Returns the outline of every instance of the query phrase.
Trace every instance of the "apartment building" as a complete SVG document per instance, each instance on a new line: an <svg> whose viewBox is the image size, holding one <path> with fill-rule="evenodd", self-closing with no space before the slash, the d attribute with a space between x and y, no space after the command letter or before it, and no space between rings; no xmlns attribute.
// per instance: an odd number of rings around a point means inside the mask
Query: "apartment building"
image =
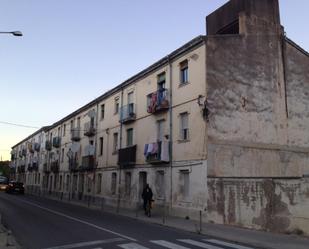
<svg viewBox="0 0 309 249"><path fill-rule="evenodd" d="M309 205L309 132L309 70L309 54L286 37L280 22L278 0L232 0L206 17L207 35L197 37L144 70L51 126L42 129L12 147L13 162L17 170L17 177L25 181L27 187L37 193L84 201L89 200L98 205L104 204L119 208L138 209L141 203L141 191L148 182L154 191L156 211L194 219L202 214L207 221L281 232L301 231L309 235L308 209ZM26 166L34 157L28 146L36 141L41 144L41 150L37 151L38 177Z"/></svg>

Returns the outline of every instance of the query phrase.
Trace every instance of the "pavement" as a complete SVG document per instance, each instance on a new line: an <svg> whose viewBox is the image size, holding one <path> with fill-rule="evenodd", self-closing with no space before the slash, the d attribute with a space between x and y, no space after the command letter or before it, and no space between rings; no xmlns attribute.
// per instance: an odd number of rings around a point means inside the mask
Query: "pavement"
<svg viewBox="0 0 309 249"><path fill-rule="evenodd" d="M18 249L20 248L12 234L11 231L10 231L4 227L1 223L1 213L0 215L0 249Z"/></svg>
<svg viewBox="0 0 309 249"><path fill-rule="evenodd" d="M149 242L152 237L158 237L154 239L174 240L185 237L199 241L205 240L205 236L209 238L237 244L239 248L280 249L309 249L309 238L303 236L280 234L254 230L224 225L213 224L182 218L169 216L164 218L158 214L153 210L152 218L147 217L140 211L133 211L122 209L118 210L107 206L94 205L90 203L84 202L61 200L57 198L49 198L25 195L25 197L6 196L0 197L5 199L10 206L3 205L2 207L8 217L20 213L17 221L11 220L11 224L15 226L16 235L21 233L24 237L18 238L32 244L27 240L31 235L31 229L34 229L36 243L24 248L42 248L47 238L43 231L45 229L54 235L54 243L56 246L56 238L59 242L73 241L77 238L82 241L103 239L108 240L115 239L109 234L97 231L97 228L104 227L105 230L110 229L134 238L145 246L149 246ZM0 249L14 248L18 248L18 245L12 246L6 246L7 240L6 229L4 233L0 233ZM26 223L34 222L33 226L29 229L25 230L25 225L19 221L24 218ZM68 217L71 214L84 221L76 223L77 219ZM28 214L26 218L24 214L12 209L17 208ZM84 225L91 225L87 234ZM74 233L69 233L65 234L71 227L71 231L74 226ZM70 218L72 221L64 220L61 218ZM92 209L94 211L90 212L85 207ZM177 228L174 230L168 230L167 228ZM112 244L110 246L104 248L112 248ZM190 231L191 235L185 234ZM135 249L141 247L130 247ZM51 215L46 215L48 211ZM34 210L37 206L39 209Z"/></svg>

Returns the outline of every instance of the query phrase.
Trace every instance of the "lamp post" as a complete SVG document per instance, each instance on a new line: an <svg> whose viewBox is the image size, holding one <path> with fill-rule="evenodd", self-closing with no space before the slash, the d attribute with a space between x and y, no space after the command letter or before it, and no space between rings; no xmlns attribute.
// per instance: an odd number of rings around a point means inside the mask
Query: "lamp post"
<svg viewBox="0 0 309 249"><path fill-rule="evenodd" d="M23 35L21 31L17 31L5 32L1 32L0 30L0 34L11 34L15 36L23 36Z"/></svg>

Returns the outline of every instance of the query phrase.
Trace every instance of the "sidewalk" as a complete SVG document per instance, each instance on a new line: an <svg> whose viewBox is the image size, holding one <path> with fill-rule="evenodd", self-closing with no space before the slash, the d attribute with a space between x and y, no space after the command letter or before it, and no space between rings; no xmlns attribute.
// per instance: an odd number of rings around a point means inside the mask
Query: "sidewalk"
<svg viewBox="0 0 309 249"><path fill-rule="evenodd" d="M121 208L117 214L115 207L104 206L100 206L78 201L59 200L58 198L54 198L42 197L46 198L82 206L110 213L114 215L121 215L145 222L150 223L154 223L160 225L183 230L191 232L198 233L219 239L229 241L233 243L238 243L261 249L309 249L309 238L296 235L290 235L267 232L224 225L205 223L200 223L199 221L176 217L167 216L165 218L155 213L155 209L153 210L153 214L150 218L145 216L142 210L129 210Z"/></svg>

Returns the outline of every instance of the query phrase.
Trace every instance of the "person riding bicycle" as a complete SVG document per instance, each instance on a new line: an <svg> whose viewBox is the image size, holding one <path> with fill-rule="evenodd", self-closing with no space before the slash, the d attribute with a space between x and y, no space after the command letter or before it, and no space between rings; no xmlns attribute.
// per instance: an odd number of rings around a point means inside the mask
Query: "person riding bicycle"
<svg viewBox="0 0 309 249"><path fill-rule="evenodd" d="M150 184L146 184L145 188L143 189L142 196L144 202L143 207L144 207L145 215L146 215L150 216L150 212L148 211L150 211L151 203L153 197L153 193L149 185Z"/></svg>

